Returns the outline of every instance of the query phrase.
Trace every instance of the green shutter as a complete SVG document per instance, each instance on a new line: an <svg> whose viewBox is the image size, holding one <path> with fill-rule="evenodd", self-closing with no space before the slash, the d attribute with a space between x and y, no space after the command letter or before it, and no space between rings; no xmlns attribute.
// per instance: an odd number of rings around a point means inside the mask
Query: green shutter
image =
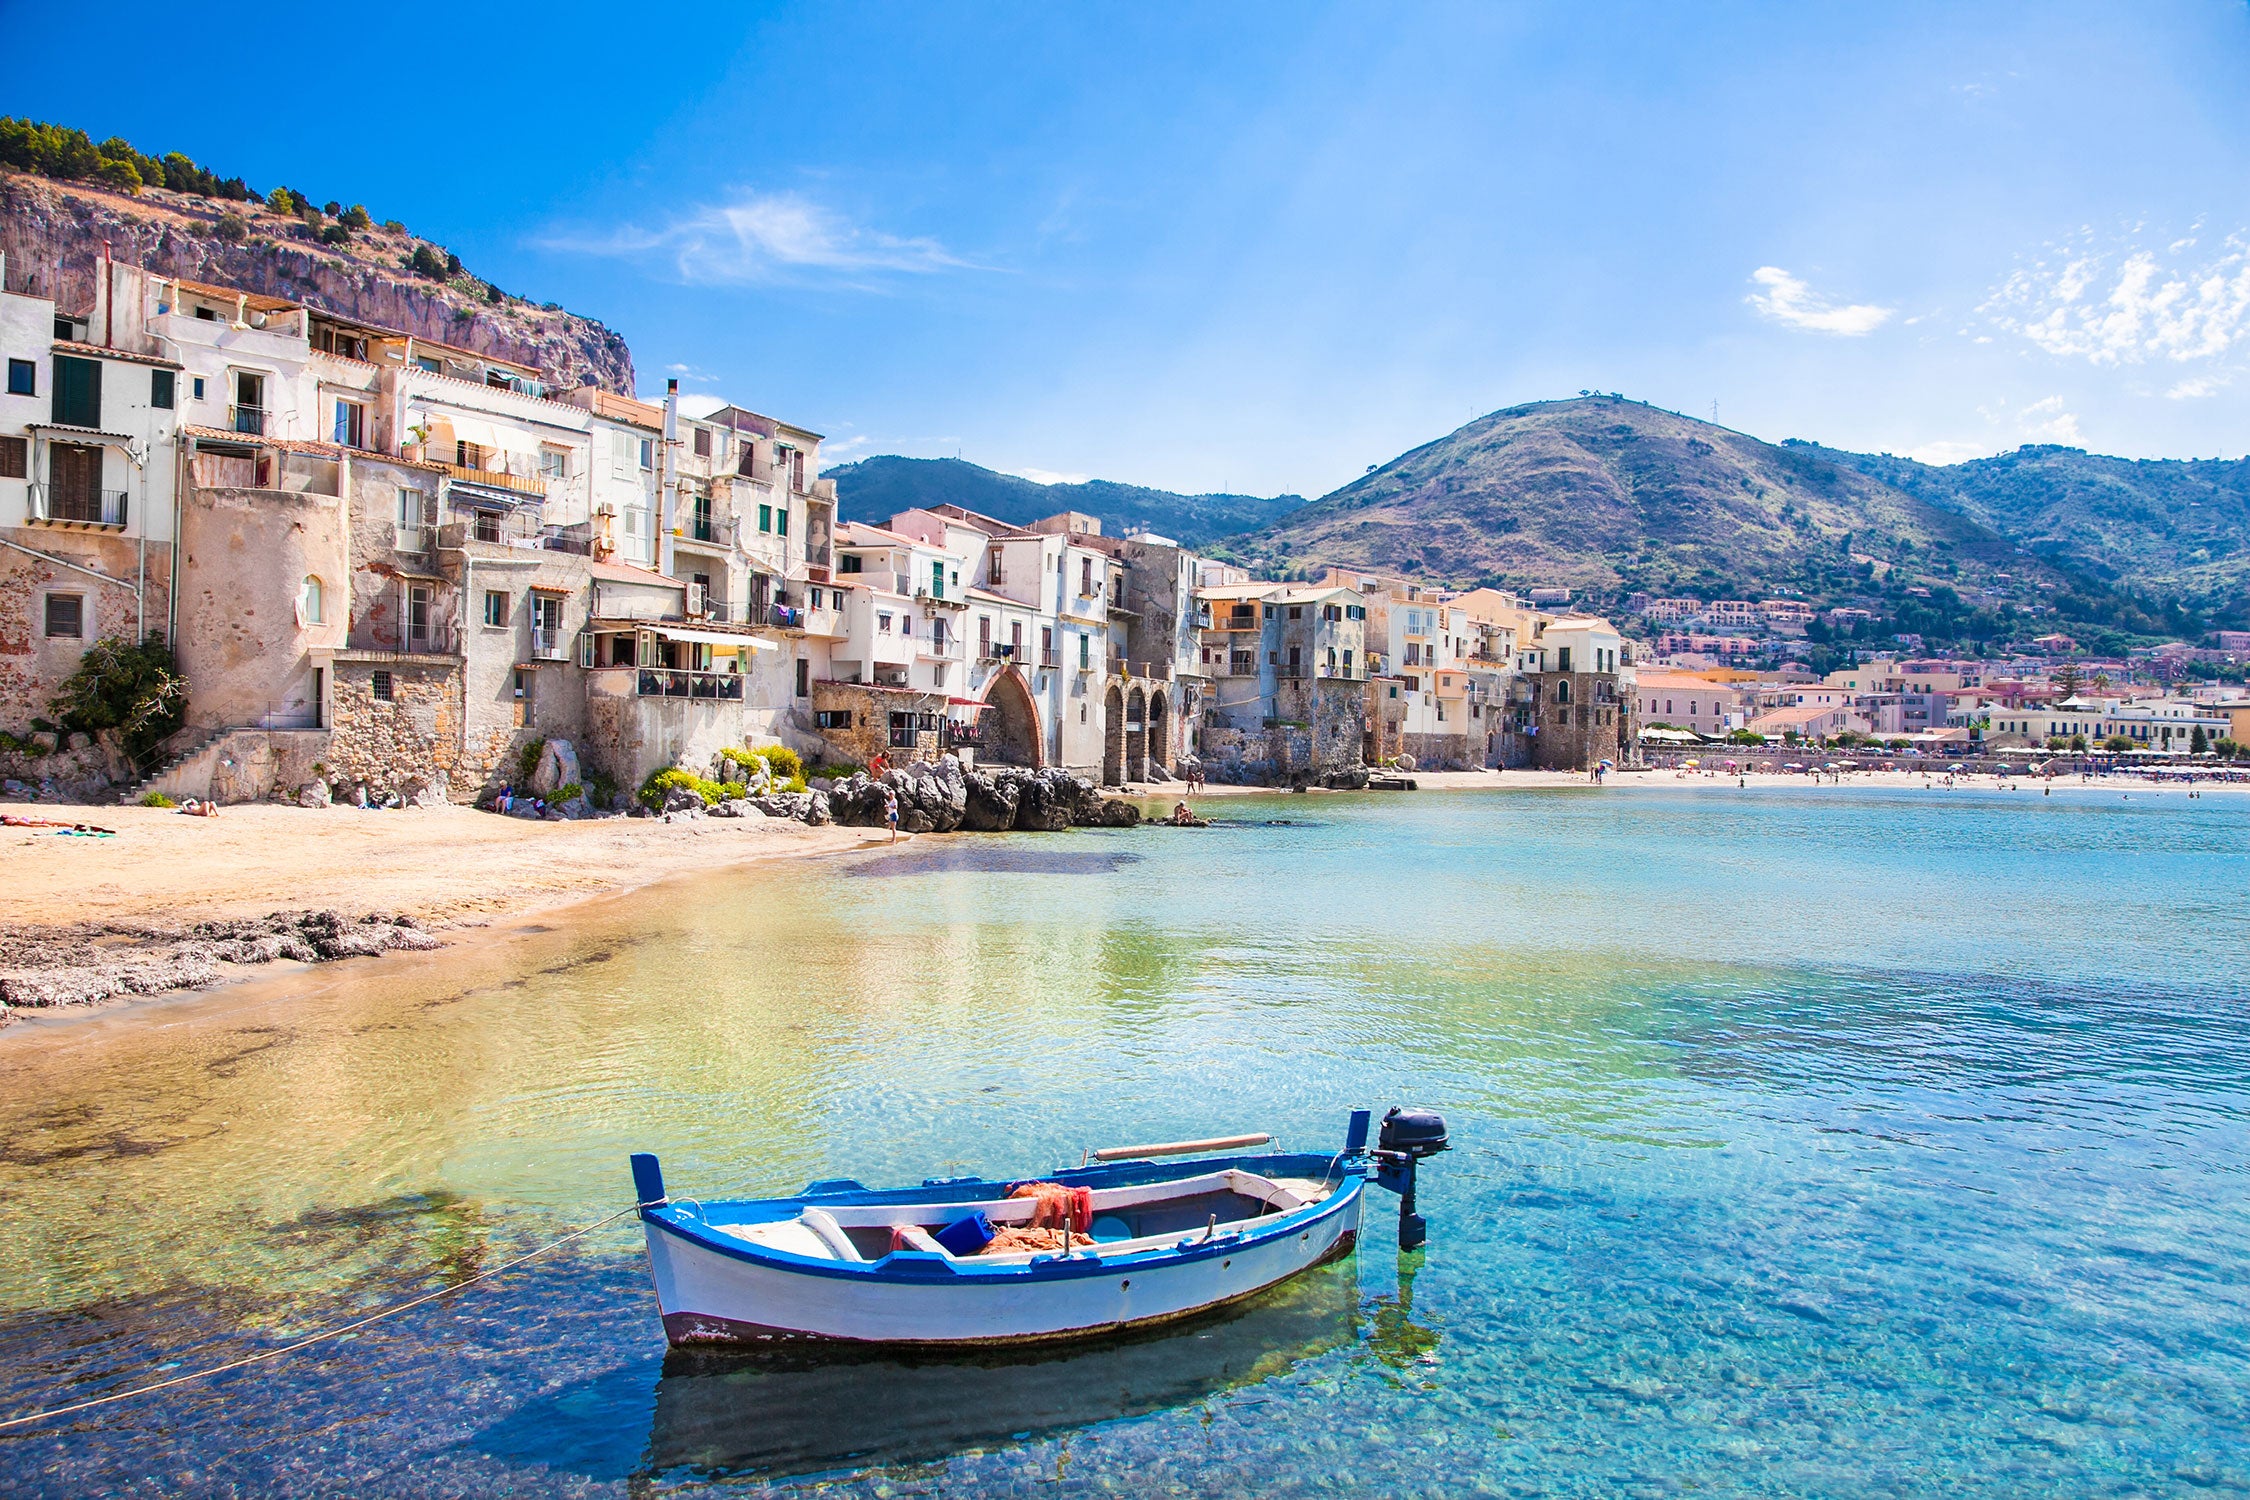
<svg viewBox="0 0 2250 1500"><path fill-rule="evenodd" d="M54 358L53 420L57 424L99 429L101 423L101 364L97 361L56 354Z"/></svg>

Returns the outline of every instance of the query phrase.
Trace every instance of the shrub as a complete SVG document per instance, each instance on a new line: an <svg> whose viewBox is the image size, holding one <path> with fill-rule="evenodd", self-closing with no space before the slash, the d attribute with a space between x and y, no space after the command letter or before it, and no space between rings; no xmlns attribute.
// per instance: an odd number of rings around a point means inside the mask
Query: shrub
<svg viewBox="0 0 2250 1500"><path fill-rule="evenodd" d="M556 803L568 802L584 794L584 786L578 782L571 782L557 788L550 800Z"/></svg>
<svg viewBox="0 0 2250 1500"><path fill-rule="evenodd" d="M2125 735L2112 735L2101 742L2101 749L2111 752L2123 752L2132 750L2137 747L2135 741Z"/></svg>
<svg viewBox="0 0 2250 1500"><path fill-rule="evenodd" d="M2223 759L2232 761L2242 753L2242 745L2230 736L2222 736L2213 742L2212 750Z"/></svg>
<svg viewBox="0 0 2250 1500"><path fill-rule="evenodd" d="M93 174L95 180L130 193L137 193L144 184L135 163L127 160L105 159Z"/></svg>
<svg viewBox="0 0 2250 1500"><path fill-rule="evenodd" d="M596 806L607 809L615 805L617 790L616 782L604 773L595 770L589 775L590 798Z"/></svg>
<svg viewBox="0 0 2250 1500"><path fill-rule="evenodd" d="M321 242L331 244L342 244L350 242L352 236L350 230L340 223L330 223L320 230L318 237Z"/></svg>
<svg viewBox="0 0 2250 1500"><path fill-rule="evenodd" d="M177 806L175 800L161 792L153 790L144 794L139 800L139 805L154 808L172 808Z"/></svg>
<svg viewBox="0 0 2250 1500"><path fill-rule="evenodd" d="M418 275L433 279L443 279L446 274L446 261L427 244L416 245L405 267Z"/></svg>
<svg viewBox="0 0 2250 1500"><path fill-rule="evenodd" d="M684 769L672 768L651 773L637 794L640 801L653 812L662 812L667 795L677 787L695 791L707 806L716 804L723 794L723 788L717 783L698 776Z"/></svg>
<svg viewBox="0 0 2250 1500"><path fill-rule="evenodd" d="M239 244L247 237L247 221L239 214L229 212L221 215L217 221L214 230L215 237L224 243Z"/></svg>
<svg viewBox="0 0 2250 1500"><path fill-rule="evenodd" d="M544 737L523 745L519 753L516 782L520 786L527 785L534 775L546 745L546 741Z"/></svg>
<svg viewBox="0 0 2250 1500"><path fill-rule="evenodd" d="M76 671L64 683L50 706L60 733L120 730L124 749L137 764L183 724L188 682L176 674L173 654L160 632L152 632L138 645L116 636L100 639L84 654Z"/></svg>

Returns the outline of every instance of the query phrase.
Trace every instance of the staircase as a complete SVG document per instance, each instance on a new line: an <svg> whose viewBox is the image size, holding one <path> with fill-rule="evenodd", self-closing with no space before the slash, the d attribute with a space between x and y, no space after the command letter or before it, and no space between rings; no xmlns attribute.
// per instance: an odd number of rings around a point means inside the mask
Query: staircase
<svg viewBox="0 0 2250 1500"><path fill-rule="evenodd" d="M120 804L135 804L154 784L192 758L208 749L220 739L235 731L230 728L222 727L203 731L176 751L159 760L149 772L119 793Z"/></svg>

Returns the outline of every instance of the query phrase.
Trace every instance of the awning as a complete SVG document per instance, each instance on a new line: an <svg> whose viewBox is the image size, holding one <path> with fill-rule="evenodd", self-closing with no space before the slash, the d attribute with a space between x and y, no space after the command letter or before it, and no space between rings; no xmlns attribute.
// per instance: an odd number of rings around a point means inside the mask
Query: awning
<svg viewBox="0 0 2250 1500"><path fill-rule="evenodd" d="M972 699L954 696L947 699L948 706L974 709L980 712L993 706L989 703L982 700Z"/></svg>
<svg viewBox="0 0 2250 1500"><path fill-rule="evenodd" d="M671 641L766 650L779 650L778 644L754 636L725 632L667 625L647 626L661 637Z"/></svg>

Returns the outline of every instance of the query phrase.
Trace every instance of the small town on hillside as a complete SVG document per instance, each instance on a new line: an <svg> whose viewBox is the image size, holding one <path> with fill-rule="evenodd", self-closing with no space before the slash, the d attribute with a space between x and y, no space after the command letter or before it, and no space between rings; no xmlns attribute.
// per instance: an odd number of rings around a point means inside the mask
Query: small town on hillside
<svg viewBox="0 0 2250 1500"><path fill-rule="evenodd" d="M1790 642L1828 624L1801 600L1630 599L1640 639L1571 606L1569 589L1456 588L1406 575L1329 568L1310 578L1266 580L1152 534L1106 535L1099 518L1067 511L1023 527L950 505L903 510L880 525L840 520L816 433L737 404L683 412L675 380L660 404L553 382L541 370L287 300L104 261L90 307L61 306L1 264L0 330L9 376L0 419L0 764L10 796L479 803L536 775L563 815L616 808L662 772L724 776L729 750L786 745L813 773L937 761L1069 770L1110 787L1184 777L1278 785L1360 785L1383 768L1596 770L1715 741L1948 753L2022 748L2230 754L2250 733L2250 704L2213 685L2182 693L2167 683L2201 654L2239 661L2250 637L2116 661L2077 661L2063 636L2034 643L2047 654L2002 662L1882 655L1821 675L1789 657ZM138 746L118 727L77 735L49 716L88 652L166 642L180 727Z"/></svg>

